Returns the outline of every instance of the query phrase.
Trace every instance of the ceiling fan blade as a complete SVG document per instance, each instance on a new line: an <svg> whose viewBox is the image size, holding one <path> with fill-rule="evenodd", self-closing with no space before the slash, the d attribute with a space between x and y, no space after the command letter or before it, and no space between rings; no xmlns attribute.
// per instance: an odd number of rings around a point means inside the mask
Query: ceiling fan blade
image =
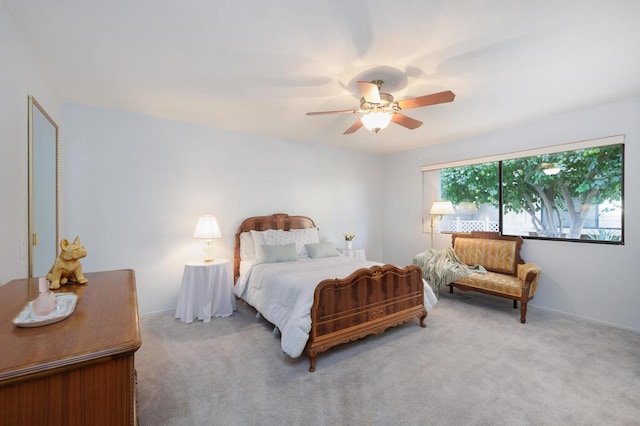
<svg viewBox="0 0 640 426"><path fill-rule="evenodd" d="M407 128L411 130L415 129L421 126L424 123L420 121L399 113L395 113L392 117L391 121L402 126Z"/></svg>
<svg viewBox="0 0 640 426"><path fill-rule="evenodd" d="M351 127L346 130L343 134L350 134L355 132L363 126L362 122L359 118Z"/></svg>
<svg viewBox="0 0 640 426"><path fill-rule="evenodd" d="M377 104L381 103L380 95L378 85L375 83L363 81L358 81L357 83L363 96L367 102L372 103L377 103Z"/></svg>
<svg viewBox="0 0 640 426"><path fill-rule="evenodd" d="M397 101L398 107L403 110L408 109L449 102L453 101L455 97L454 93L450 91L441 92L423 96Z"/></svg>
<svg viewBox="0 0 640 426"><path fill-rule="evenodd" d="M349 113L357 113L360 111L358 110L336 110L334 111L330 111L312 112L308 112L305 114L309 116L322 115L334 114Z"/></svg>

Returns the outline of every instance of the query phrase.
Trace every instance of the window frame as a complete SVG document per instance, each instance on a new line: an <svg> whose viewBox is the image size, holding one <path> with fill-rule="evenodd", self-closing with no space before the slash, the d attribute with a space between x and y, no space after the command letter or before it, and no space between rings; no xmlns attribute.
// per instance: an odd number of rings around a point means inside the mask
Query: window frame
<svg viewBox="0 0 640 426"><path fill-rule="evenodd" d="M519 151L502 154L421 166L423 191L423 232L430 232L426 224L430 223L429 209L433 201L440 199L440 173L432 173L442 169L494 162L498 162L498 184L499 188L498 227L500 234L519 236L524 239L590 243L590 244L625 245L624 206L625 172L625 146L624 135L616 135L607 137L543 147L535 149ZM510 160L524 159L530 157L606 146L610 145L621 145L622 153L622 163L621 167L622 179L621 195L620 240L614 240L552 237L511 234L504 234L504 214L503 199L504 183L502 174L503 170L503 161ZM435 231L443 233L451 233L451 231Z"/></svg>

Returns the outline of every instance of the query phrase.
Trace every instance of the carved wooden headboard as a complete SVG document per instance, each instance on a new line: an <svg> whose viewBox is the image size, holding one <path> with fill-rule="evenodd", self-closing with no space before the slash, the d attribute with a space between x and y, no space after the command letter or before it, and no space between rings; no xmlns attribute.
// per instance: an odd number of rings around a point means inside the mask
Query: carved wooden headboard
<svg viewBox="0 0 640 426"><path fill-rule="evenodd" d="M311 228L317 227L311 218L304 216L292 216L282 213L277 213L270 216L258 216L245 219L238 228L235 237L234 260L234 284L239 277L240 263L240 234L251 230L262 231L271 229L280 230L285 230Z"/></svg>

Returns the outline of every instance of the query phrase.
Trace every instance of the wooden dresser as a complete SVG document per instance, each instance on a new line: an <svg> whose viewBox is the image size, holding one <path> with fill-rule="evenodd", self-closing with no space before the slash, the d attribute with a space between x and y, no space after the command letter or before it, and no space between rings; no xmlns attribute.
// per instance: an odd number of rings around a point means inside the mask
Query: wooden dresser
<svg viewBox="0 0 640 426"><path fill-rule="evenodd" d="M141 345L141 340L134 270L121 270L85 274L89 282L85 285L65 285L55 292L74 292L79 296L75 310L69 317L57 323L31 328L20 328L13 325L12 320L38 293L38 278L11 281L0 288L0 425L137 425L134 354Z"/></svg>

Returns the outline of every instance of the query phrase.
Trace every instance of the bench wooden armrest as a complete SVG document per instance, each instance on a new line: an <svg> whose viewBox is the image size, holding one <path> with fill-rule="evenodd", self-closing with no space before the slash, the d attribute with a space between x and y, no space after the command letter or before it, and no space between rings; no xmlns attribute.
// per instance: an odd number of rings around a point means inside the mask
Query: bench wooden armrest
<svg viewBox="0 0 640 426"><path fill-rule="evenodd" d="M524 284L523 293L528 294L531 299L535 294L537 286L539 276L541 272L540 266L534 263L526 263L517 265L517 269L518 277Z"/></svg>

